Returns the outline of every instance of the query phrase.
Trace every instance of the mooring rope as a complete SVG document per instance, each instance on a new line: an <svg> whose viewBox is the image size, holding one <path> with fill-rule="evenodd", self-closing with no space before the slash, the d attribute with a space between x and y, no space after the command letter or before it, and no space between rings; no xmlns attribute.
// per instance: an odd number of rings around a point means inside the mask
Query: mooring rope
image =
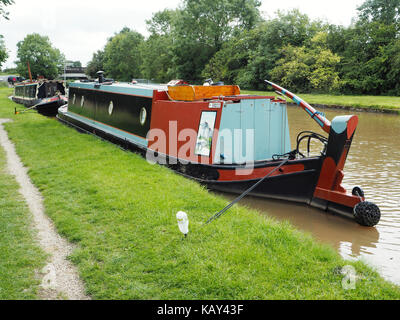
<svg viewBox="0 0 400 320"><path fill-rule="evenodd" d="M244 192L237 198L222 210L212 217L206 222L206 225L210 224L213 221L217 219L230 209L230 208L241 200L252 191L259 185L272 175L274 173L277 171L289 161L289 159L286 159L280 163L280 165L270 172L263 178L255 184L250 188Z"/></svg>

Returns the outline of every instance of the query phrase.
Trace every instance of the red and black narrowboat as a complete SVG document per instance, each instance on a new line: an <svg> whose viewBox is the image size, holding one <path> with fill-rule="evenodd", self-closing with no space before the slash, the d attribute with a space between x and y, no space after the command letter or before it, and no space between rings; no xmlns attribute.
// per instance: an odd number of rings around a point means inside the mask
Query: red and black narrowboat
<svg viewBox="0 0 400 320"><path fill-rule="evenodd" d="M380 221L380 210L374 203L367 202L361 189L357 187L350 194L342 187L343 169L358 123L358 116L339 116L330 121L303 100L277 85L270 83L278 93L288 96L319 124L326 135L310 132L299 133L296 149L291 148L286 101L275 97L240 94L239 86L213 85L193 86L181 81L173 81L168 85L105 82L101 74L97 82L75 82L70 85L68 105L60 108L58 116L59 120L77 128L95 134L133 150L139 151L151 162L166 165L180 174L196 180L212 189L240 194L260 182L250 195L305 203L323 210L349 217L366 226L374 226ZM317 156L304 156L299 147L302 141L308 141L308 146L313 138L321 142L321 154Z"/></svg>
<svg viewBox="0 0 400 320"><path fill-rule="evenodd" d="M15 84L14 93L12 100L17 103L25 106L26 108L35 109L41 114L48 116L56 116L59 108L67 103L67 100L65 96L65 87L63 81L38 80L40 81L29 81Z"/></svg>

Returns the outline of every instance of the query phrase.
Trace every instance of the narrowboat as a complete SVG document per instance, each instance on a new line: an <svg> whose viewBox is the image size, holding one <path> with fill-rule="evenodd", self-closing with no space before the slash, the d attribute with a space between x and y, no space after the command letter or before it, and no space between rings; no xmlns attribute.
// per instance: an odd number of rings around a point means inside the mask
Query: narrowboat
<svg viewBox="0 0 400 320"><path fill-rule="evenodd" d="M339 116L330 121L322 114L297 96L275 84L269 83L280 94L290 98L321 126L322 133L300 132L297 141L297 146L291 147L286 100L270 96L248 95L241 94L239 86L218 84L190 85L183 81L172 81L167 85L106 82L101 74L96 82L75 82L70 84L68 105L61 107L57 117L61 122L119 144L128 149L139 152L151 162L165 165L188 178L194 179L211 189L240 194L259 183L250 194L254 196L304 203L335 214L339 214L353 219L363 226L374 226L379 222L381 214L378 206L366 200L362 189L357 187L348 193L342 185L343 170L358 123L358 116ZM322 151L316 156L303 155L300 145L305 142L309 147L312 140L320 141Z"/></svg>
<svg viewBox="0 0 400 320"><path fill-rule="evenodd" d="M27 108L36 109L40 113L47 116L56 116L60 107L68 102L65 96L65 87L63 81L38 80L40 81L28 81L20 83L16 83L14 89L14 94L11 99L16 103L24 105Z"/></svg>

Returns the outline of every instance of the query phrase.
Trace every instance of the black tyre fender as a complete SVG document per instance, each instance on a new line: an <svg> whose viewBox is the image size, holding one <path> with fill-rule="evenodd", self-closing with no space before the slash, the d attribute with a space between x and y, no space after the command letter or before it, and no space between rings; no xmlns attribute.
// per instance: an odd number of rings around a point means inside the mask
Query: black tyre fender
<svg viewBox="0 0 400 320"><path fill-rule="evenodd" d="M361 202L357 204L354 208L354 215L355 219L359 224L363 226L372 227L378 224L380 220L381 216L381 213L379 207L373 203L364 201L366 202Z"/></svg>

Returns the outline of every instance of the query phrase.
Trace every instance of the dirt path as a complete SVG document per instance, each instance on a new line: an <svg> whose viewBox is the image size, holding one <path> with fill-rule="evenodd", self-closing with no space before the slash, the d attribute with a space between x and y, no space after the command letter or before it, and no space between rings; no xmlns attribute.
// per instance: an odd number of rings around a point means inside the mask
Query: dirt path
<svg viewBox="0 0 400 320"><path fill-rule="evenodd" d="M59 299L84 300L91 299L85 293L84 287L76 269L66 258L73 252L74 247L59 235L56 230L50 219L45 215L42 196L37 189L32 183L28 175L26 170L16 152L13 144L9 139L6 131L4 130L3 123L11 121L6 119L0 119L0 145L4 148L7 158L7 167L9 171L16 179L21 188L19 190L21 194L25 199L33 216L33 226L37 231L39 244L50 256L48 265L41 271L42 281L40 293L40 298L47 300Z"/></svg>

